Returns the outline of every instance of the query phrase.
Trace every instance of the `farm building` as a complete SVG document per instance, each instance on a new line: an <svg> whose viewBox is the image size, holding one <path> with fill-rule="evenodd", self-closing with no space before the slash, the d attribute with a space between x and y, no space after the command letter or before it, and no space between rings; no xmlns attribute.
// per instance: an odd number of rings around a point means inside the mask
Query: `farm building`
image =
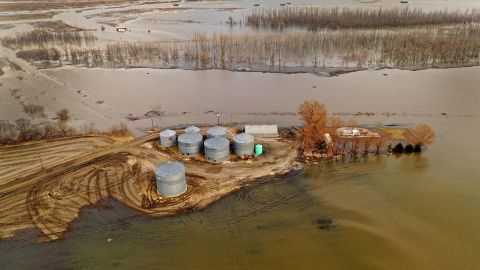
<svg viewBox="0 0 480 270"><path fill-rule="evenodd" d="M277 125L245 125L245 133L249 134L255 137L263 137L274 138L278 137L278 129Z"/></svg>

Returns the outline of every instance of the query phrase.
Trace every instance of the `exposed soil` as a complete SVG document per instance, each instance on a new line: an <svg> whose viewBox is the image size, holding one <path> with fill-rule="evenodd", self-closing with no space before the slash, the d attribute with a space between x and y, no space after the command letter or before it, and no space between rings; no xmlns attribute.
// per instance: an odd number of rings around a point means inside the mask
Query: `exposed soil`
<svg viewBox="0 0 480 270"><path fill-rule="evenodd" d="M225 195L256 182L270 180L277 176L285 174L301 167L297 160L296 142L285 138L273 139L258 139L257 142L263 144L267 150L260 158L248 161L232 161L221 164L211 164L201 158L187 159L174 154L175 150L159 150L152 146L159 134L152 134L126 143L114 144L111 140L99 137L86 137L0 148L0 165L2 177L0 181L0 223L2 227L1 238L12 237L18 230L28 228L38 228L42 234L39 240L48 241L61 238L68 229L71 222L79 217L80 209L86 206L97 206L101 200L112 198L148 215L157 217L171 215L184 211L204 208ZM173 198L162 198L156 192L155 181L153 171L156 165L171 159L178 159L186 165L188 189L183 195Z"/></svg>
<svg viewBox="0 0 480 270"><path fill-rule="evenodd" d="M46 19L50 19L55 15L59 13L57 12L46 12L42 13L32 13L20 14L4 15L0 15L0 21L6 21L25 20L29 20Z"/></svg>

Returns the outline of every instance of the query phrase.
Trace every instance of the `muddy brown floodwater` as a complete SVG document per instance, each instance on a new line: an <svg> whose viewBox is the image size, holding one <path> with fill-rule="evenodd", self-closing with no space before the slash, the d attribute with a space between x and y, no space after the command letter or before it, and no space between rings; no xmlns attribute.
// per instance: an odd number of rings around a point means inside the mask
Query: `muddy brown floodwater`
<svg viewBox="0 0 480 270"><path fill-rule="evenodd" d="M358 162L340 163L307 167L302 174L240 191L225 198L204 210L167 218L148 218L113 201L103 201L110 207L85 208L63 240L43 244L33 243L38 231L27 231L13 239L0 241L1 262L4 269L109 269L159 268L167 269L476 269L480 263L480 177L480 145L477 138L480 132L478 68L413 72L397 71L363 72L334 78L319 78L308 75L288 75L250 74L215 76L216 72L196 73L188 78L202 84L201 92L221 94L221 89L209 88L204 84L215 82L224 85L225 95L200 99L171 91L167 111L184 96L187 102L206 102L209 106L242 103L248 99L245 95L252 94L252 100L259 97L262 101L245 106L250 110L265 106L265 110L294 111L299 100L315 98L325 101L331 111L399 111L399 115L391 117L380 115L361 119L365 122L387 124L430 123L437 133L437 142L420 155L386 156L370 156ZM177 84L161 84L158 78L158 90L181 88L192 81L176 80ZM115 80L128 71L105 71ZM128 88L119 82L118 101ZM232 79L243 83L244 87L230 88ZM97 72L99 78L105 77L97 71L75 71L84 82L83 72ZM91 90L90 94L105 95L99 90ZM167 71L174 77L183 71ZM106 99L105 106L114 106ZM165 81L176 81L166 76Z"/></svg>

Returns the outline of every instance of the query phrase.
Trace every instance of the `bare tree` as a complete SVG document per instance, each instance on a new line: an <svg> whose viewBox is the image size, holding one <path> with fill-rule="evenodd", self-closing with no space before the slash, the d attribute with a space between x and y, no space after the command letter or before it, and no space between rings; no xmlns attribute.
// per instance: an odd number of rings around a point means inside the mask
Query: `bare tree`
<svg viewBox="0 0 480 270"><path fill-rule="evenodd" d="M40 136L40 132L38 126L34 125L32 125L31 121L23 118L22 118L15 120L16 127L18 132L18 140L21 141L26 141L34 139Z"/></svg>
<svg viewBox="0 0 480 270"><path fill-rule="evenodd" d="M150 116L152 121L152 129L154 129L154 119L158 120L157 121L157 127L161 122L163 114L162 109L162 105L160 104L155 104L151 106Z"/></svg>
<svg viewBox="0 0 480 270"><path fill-rule="evenodd" d="M422 124L423 125L418 125L408 129L405 132L405 138L408 143L413 145L416 146L422 147L429 144L433 143L436 137L434 132L432 128L428 125Z"/></svg>
<svg viewBox="0 0 480 270"><path fill-rule="evenodd" d="M73 131L73 129L69 126L70 114L69 110L67 108L63 108L56 112L57 118L58 119L57 124L58 129L62 132L63 136L67 136L68 133Z"/></svg>
<svg viewBox="0 0 480 270"><path fill-rule="evenodd" d="M304 122L304 144L306 148L314 149L319 147L323 140L323 136L325 132L325 128L328 117L326 108L323 104L317 101L305 101L300 105L299 110L299 114Z"/></svg>
<svg viewBox="0 0 480 270"><path fill-rule="evenodd" d="M375 153L378 154L380 153L381 149L386 143L390 138L389 134L382 132L379 137L374 138L373 142L375 149Z"/></svg>
<svg viewBox="0 0 480 270"><path fill-rule="evenodd" d="M16 138L17 134L16 135L15 125L10 123L7 121L0 121L0 143L4 144L13 142Z"/></svg>

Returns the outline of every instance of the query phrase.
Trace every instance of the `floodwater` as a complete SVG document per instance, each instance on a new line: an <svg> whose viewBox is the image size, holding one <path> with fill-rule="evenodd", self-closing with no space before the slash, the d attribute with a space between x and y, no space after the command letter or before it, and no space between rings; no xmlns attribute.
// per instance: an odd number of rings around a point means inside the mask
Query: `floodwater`
<svg viewBox="0 0 480 270"><path fill-rule="evenodd" d="M80 219L73 224L65 239L49 243L32 243L36 232L26 232L16 238L0 241L0 260L3 269L283 269L477 269L480 264L480 147L477 140L480 129L478 68L413 72L403 71L382 71L386 76L366 72L331 78L319 78L312 75L282 75L290 79L274 83L276 87L249 89L257 84L260 76L277 76L236 73L243 78L246 93L267 91L272 99L259 101L270 110L287 111L297 106L297 100L322 97L331 111L357 110L400 111L406 112L393 118L375 117L363 120L373 122L408 124L419 122L431 124L437 133L437 142L420 155L386 156L368 156L357 162L326 164L308 167L299 174L241 191L224 198L205 210L166 218L154 219L145 217L114 202L105 202L113 205L113 209L84 209ZM231 85L220 77L206 77L200 81L218 80L225 85ZM281 87L292 79L298 87L285 90ZM240 103L246 94L237 94L232 100ZM308 78L322 81L313 89ZM167 105L167 110L174 111L175 98ZM391 80L388 87L382 88L382 80ZM219 98L210 102L221 104L225 99ZM206 92L218 90L201 87ZM295 94L283 96L289 90ZM345 88L337 87L345 82ZM247 105L245 111L253 109Z"/></svg>
<svg viewBox="0 0 480 270"><path fill-rule="evenodd" d="M323 77L310 74L283 74L219 71L191 71L181 70L131 69L71 68L67 67L43 71L49 76L70 87L71 94L78 96L82 102L100 114L117 121L126 121L125 117L130 114L142 116L152 109L152 106L160 104L166 115L154 123L160 127L197 123L213 124L217 122L216 112L220 112L220 123L274 123L284 126L299 125L299 119L296 113L299 104L305 100L314 99L324 102L330 113L345 114L346 121L357 112L373 112L375 116L359 118L359 122L365 124L389 124L401 122L405 124L429 122L443 119L442 112L451 117L466 118L478 115L478 103L480 96L477 86L480 82L480 67L438 70L411 71L399 70L382 70L357 72L334 77ZM128 122L132 131L151 126L150 118L142 121ZM80 119L85 115L74 115ZM67 106L75 112L71 104Z"/></svg>
<svg viewBox="0 0 480 270"><path fill-rule="evenodd" d="M64 240L43 244L28 245L29 237L0 243L1 258L6 269L26 269L36 267L44 269L245 269L476 269L480 261L479 171L478 164L480 151L475 133L462 130L475 122L452 119L434 125L439 137L438 142L423 154L398 157L370 157L359 162L308 167L302 174L239 192L219 201L206 210L168 218L156 219L147 218L115 204L114 210L87 209L82 214L82 218L74 224Z"/></svg>

